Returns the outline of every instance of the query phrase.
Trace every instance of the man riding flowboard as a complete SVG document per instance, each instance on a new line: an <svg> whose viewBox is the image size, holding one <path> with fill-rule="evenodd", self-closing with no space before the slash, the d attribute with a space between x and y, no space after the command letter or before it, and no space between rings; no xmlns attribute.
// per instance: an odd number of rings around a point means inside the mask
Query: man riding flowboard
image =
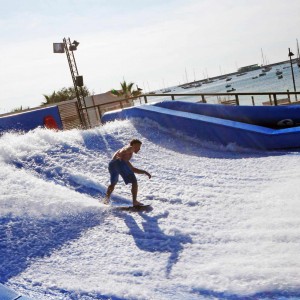
<svg viewBox="0 0 300 300"><path fill-rule="evenodd" d="M138 186L136 177L134 173L147 175L150 180L151 175L146 171L133 167L129 161L132 157L133 153L138 153L141 147L142 143L139 139L133 139L130 144L122 148L115 152L112 159L109 163L108 169L110 174L110 184L108 187L105 198L104 203L108 204L110 200L110 197L118 181L119 175L121 175L126 185L131 182L132 188L131 190L132 194L133 206L139 206L144 205L137 200Z"/></svg>

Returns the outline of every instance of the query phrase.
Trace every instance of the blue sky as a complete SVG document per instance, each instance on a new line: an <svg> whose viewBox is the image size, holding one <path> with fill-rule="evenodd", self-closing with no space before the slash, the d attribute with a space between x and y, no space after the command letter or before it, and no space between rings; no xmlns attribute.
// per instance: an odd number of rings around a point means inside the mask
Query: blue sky
<svg viewBox="0 0 300 300"><path fill-rule="evenodd" d="M80 44L75 54L79 72L84 78L84 82L90 90L97 94L118 87L123 78L136 83L147 91L183 83L186 69L189 80L200 79L206 74L213 76L223 73L235 71L237 67L261 62L261 47L270 63L287 59L288 46L296 53L296 38L300 38L300 20L298 16L300 9L300 0L281 1L277 0L168 0L164 1L148 0L133 1L59 0L25 0L1 1L0 23L1 51L0 66L2 71L0 75L1 85L0 112L5 112L22 105L31 107L38 106L43 100L43 94L49 94L66 86L72 86L71 78L65 54L52 54L52 42L61 42L64 37L78 40Z"/></svg>

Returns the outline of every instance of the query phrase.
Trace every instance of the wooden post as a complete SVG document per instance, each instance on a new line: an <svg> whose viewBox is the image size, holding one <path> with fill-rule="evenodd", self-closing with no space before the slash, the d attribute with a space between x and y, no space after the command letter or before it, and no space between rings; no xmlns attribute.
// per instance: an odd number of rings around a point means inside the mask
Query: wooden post
<svg viewBox="0 0 300 300"><path fill-rule="evenodd" d="M147 102L147 96L144 95L144 100L146 104Z"/></svg>
<svg viewBox="0 0 300 300"><path fill-rule="evenodd" d="M277 106L278 105L277 101L277 97L275 93L273 95L274 101L274 105Z"/></svg>
<svg viewBox="0 0 300 300"><path fill-rule="evenodd" d="M286 90L288 97L290 103L291 103L291 99L290 92L289 90Z"/></svg>
<svg viewBox="0 0 300 300"><path fill-rule="evenodd" d="M201 95L202 101L203 103L207 103L205 99L204 95Z"/></svg>
<svg viewBox="0 0 300 300"><path fill-rule="evenodd" d="M271 105L273 105L273 103L272 98L270 93L269 96L269 100Z"/></svg>
<svg viewBox="0 0 300 300"><path fill-rule="evenodd" d="M239 98L237 94L235 94L236 104L237 105L239 106L240 105L239 102Z"/></svg>
<svg viewBox="0 0 300 300"><path fill-rule="evenodd" d="M175 100L175 96L173 95L171 95L171 99L174 100Z"/></svg>
<svg viewBox="0 0 300 300"><path fill-rule="evenodd" d="M291 103L290 94L289 95L289 90L287 90L287 95L289 103Z"/></svg>
<svg viewBox="0 0 300 300"><path fill-rule="evenodd" d="M255 96L251 96L252 101L252 105L255 106L254 97Z"/></svg>
<svg viewBox="0 0 300 300"><path fill-rule="evenodd" d="M100 109L100 106L97 106L99 117L99 123L101 124L102 113Z"/></svg>

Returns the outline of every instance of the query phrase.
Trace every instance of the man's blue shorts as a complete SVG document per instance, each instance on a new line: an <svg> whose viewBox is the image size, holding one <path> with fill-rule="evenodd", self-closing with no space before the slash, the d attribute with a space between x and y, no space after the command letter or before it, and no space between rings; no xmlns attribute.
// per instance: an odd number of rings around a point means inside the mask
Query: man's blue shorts
<svg viewBox="0 0 300 300"><path fill-rule="evenodd" d="M116 159L115 160L111 160L108 167L110 175L110 180L113 185L117 183L119 178L119 174L122 177L126 185L129 183L132 183L137 181L136 177L134 173L126 162L122 160Z"/></svg>

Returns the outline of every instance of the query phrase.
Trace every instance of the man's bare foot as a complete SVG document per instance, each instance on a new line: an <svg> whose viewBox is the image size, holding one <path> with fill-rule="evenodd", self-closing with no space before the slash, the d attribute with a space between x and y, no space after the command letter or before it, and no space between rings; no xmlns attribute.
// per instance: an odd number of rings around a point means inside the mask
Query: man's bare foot
<svg viewBox="0 0 300 300"><path fill-rule="evenodd" d="M144 204L138 201L137 201L133 203L133 206L140 206L144 205Z"/></svg>

